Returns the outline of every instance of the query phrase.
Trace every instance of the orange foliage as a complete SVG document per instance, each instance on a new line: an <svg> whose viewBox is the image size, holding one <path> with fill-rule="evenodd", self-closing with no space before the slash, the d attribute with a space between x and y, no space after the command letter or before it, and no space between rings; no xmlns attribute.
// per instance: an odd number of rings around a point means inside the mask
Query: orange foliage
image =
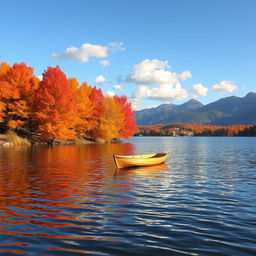
<svg viewBox="0 0 256 256"><path fill-rule="evenodd" d="M0 122L1 124L4 120L3 118L4 116L5 106L3 102L0 100Z"/></svg>
<svg viewBox="0 0 256 256"><path fill-rule="evenodd" d="M17 88L19 89L20 94L22 98L24 98L28 99L30 96L32 91L36 89L37 89L39 83L39 79L34 76L32 67L29 67L24 63L19 64L15 63L12 68L10 68L4 76L4 80L11 84Z"/></svg>
<svg viewBox="0 0 256 256"><path fill-rule="evenodd" d="M0 93L1 109L2 111L0 115L1 117L1 121L6 123L9 128L14 129L28 124L28 118L32 112L31 106L31 102L32 97L30 97L33 92L37 87L39 82L38 78L35 77L33 73L33 68L27 67L25 63L15 64L11 67L5 63L1 63L0 79L1 77L0 86Z"/></svg>
<svg viewBox="0 0 256 256"><path fill-rule="evenodd" d="M131 103L128 103L127 98L126 96L116 96L118 95L114 96L115 101L119 104L121 108L121 112L123 113L124 117L124 121L123 125L120 130L120 137L127 138L128 138L134 134L136 130L136 125L135 120L133 116L134 113L132 109Z"/></svg>
<svg viewBox="0 0 256 256"><path fill-rule="evenodd" d="M85 82L80 86L79 87L79 83L76 78L71 78L69 79L68 79L70 87L74 93L78 110L78 119L77 123L75 127L77 133L81 135L86 135L86 131L88 130L92 130L94 128L92 120L93 120L93 103L89 96L92 90L92 87L90 86Z"/></svg>
<svg viewBox="0 0 256 256"><path fill-rule="evenodd" d="M5 121L8 109L8 104L14 100L19 98L19 93L17 89L18 88L16 88L7 82L3 81L0 81L0 123Z"/></svg>
<svg viewBox="0 0 256 256"><path fill-rule="evenodd" d="M113 97L106 96L104 100L104 114L101 116L100 121L99 134L99 138L102 139L109 141L120 137L120 131L121 129L124 125L124 115L121 111L121 106L115 101Z"/></svg>
<svg viewBox="0 0 256 256"><path fill-rule="evenodd" d="M59 67L53 68L49 67L43 75L43 80L40 82L38 78L34 75L32 67L28 67L25 63L15 64L11 67L8 63L0 63L0 119L1 127L15 129L23 127L31 131L37 131L41 133L42 138L46 138L63 140L72 139L77 135L81 135L95 139L109 140L121 137L127 138L133 135L136 127L131 104L127 102L127 97L123 96L108 97L104 98L101 89L93 88L85 82L80 85L76 78L67 79L65 75Z"/></svg>
<svg viewBox="0 0 256 256"><path fill-rule="evenodd" d="M77 79L75 78L68 78L68 82L71 89L74 93L75 93L78 88L80 85Z"/></svg>
<svg viewBox="0 0 256 256"><path fill-rule="evenodd" d="M19 91L16 87L9 83L5 81L0 81L0 98L3 99L18 99L20 96Z"/></svg>
<svg viewBox="0 0 256 256"><path fill-rule="evenodd" d="M0 64L0 81L2 81L3 80L4 76L9 69L11 68L9 64L4 62Z"/></svg>
<svg viewBox="0 0 256 256"><path fill-rule="evenodd" d="M38 127L38 129L41 133L43 138L48 138L64 140L69 139L73 139L75 135L75 131L74 128L77 123L77 108L75 100L75 96L69 85L68 81L65 75L58 66L54 68L48 67L47 71L43 75L43 79L40 83L39 87L35 93L35 107L34 122Z"/></svg>
<svg viewBox="0 0 256 256"><path fill-rule="evenodd" d="M92 103L92 113L90 121L89 130L88 128L85 132L85 135L92 138L98 138L100 135L100 119L101 117L104 113L104 96L102 93L101 89L98 89L95 87L94 86L90 92L89 97Z"/></svg>

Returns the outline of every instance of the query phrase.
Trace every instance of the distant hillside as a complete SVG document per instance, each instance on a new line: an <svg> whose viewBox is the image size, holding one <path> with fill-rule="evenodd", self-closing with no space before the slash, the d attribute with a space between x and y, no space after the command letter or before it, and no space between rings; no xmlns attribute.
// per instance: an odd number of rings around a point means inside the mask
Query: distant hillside
<svg viewBox="0 0 256 256"><path fill-rule="evenodd" d="M206 105L204 105L198 101L193 99L185 103L180 105L170 104L163 104L155 108L141 110L135 112L135 118L138 125L152 125L157 124L180 123L196 123L201 124L222 125L220 126L226 125L245 124L247 125L252 124L256 124L256 93L250 92L244 97L237 97L235 96L223 98L219 100Z"/></svg>
<svg viewBox="0 0 256 256"><path fill-rule="evenodd" d="M171 124L152 125L142 126L137 126L137 131L134 136L256 136L256 125L241 125L223 126L209 125L195 124L173 123Z"/></svg>

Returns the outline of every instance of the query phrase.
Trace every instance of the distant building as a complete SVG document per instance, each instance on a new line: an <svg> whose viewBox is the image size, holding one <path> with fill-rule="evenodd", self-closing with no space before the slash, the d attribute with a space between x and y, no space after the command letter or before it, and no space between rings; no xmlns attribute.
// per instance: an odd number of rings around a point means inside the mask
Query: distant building
<svg viewBox="0 0 256 256"><path fill-rule="evenodd" d="M179 134L181 136L193 136L194 135L192 131L186 130L181 130Z"/></svg>

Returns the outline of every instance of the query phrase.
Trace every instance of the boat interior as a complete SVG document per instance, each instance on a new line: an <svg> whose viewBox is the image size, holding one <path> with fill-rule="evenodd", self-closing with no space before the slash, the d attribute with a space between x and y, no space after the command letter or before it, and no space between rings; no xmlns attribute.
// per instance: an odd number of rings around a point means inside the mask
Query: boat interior
<svg viewBox="0 0 256 256"><path fill-rule="evenodd" d="M157 154L153 154L137 155L131 155L127 156L121 155L115 155L115 157L120 158L156 158L161 157L166 155L166 153L155 153Z"/></svg>

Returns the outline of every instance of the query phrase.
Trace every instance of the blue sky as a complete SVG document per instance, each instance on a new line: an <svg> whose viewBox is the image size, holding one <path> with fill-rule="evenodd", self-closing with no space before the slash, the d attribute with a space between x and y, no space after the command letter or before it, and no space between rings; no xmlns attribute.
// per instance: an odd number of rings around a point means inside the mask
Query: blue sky
<svg viewBox="0 0 256 256"><path fill-rule="evenodd" d="M61 0L36 0L0 0L1 20L0 61L12 64L16 62L24 62L33 67L36 75L40 76L48 66L54 66L59 65L68 77L76 77L81 82L87 81L91 85L101 88L105 94L127 95L136 109L159 105L166 102L180 104L190 99L195 98L205 104L221 98L234 95L242 97L251 91L255 92L256 56L256 0L250 0L121 0Z"/></svg>

